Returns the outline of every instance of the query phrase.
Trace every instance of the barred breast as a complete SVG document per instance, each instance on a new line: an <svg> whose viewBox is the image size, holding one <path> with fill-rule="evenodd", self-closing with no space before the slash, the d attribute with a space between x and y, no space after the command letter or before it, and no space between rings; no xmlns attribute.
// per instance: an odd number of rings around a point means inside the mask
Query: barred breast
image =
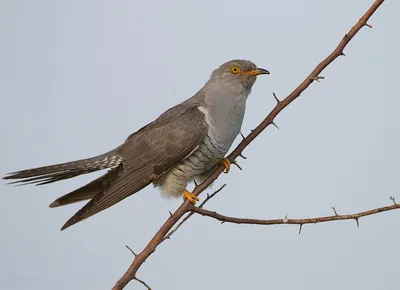
<svg viewBox="0 0 400 290"><path fill-rule="evenodd" d="M228 126L233 126L236 128L223 128L227 131L221 132L220 127L215 126L211 120L207 110L201 106L197 108L205 114L205 120L209 127L209 129L203 143L182 161L160 177L154 184L156 186L160 186L163 197L180 197L185 189L189 181L190 181L197 177L201 178L203 174L210 170L214 166L224 157L240 130L242 120L240 120L240 124L231 124L227 123Z"/></svg>

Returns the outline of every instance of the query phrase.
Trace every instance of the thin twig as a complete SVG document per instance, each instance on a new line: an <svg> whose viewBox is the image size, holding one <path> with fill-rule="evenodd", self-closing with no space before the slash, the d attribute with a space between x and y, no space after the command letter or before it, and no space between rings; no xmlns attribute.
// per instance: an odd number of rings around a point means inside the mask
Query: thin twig
<svg viewBox="0 0 400 290"><path fill-rule="evenodd" d="M203 208L204 205L212 198L226 187L227 184L223 184L222 186L211 194L209 195L208 193L206 199L197 207L202 208Z"/></svg>
<svg viewBox="0 0 400 290"><path fill-rule="evenodd" d="M149 290L153 290L151 288L147 283L140 279L135 276L133 279L137 281L143 285Z"/></svg>
<svg viewBox="0 0 400 290"><path fill-rule="evenodd" d="M248 224L259 225L278 225L289 224L296 225L313 224L332 221L343 220L355 219L357 222L359 218L366 216L377 214L382 212L394 210L400 208L400 204L394 204L394 205L377 208L370 210L353 214L339 215L335 213L334 215L321 217L298 219L288 219L287 217L284 219L265 219L239 218L227 216L220 214L216 212L207 210L202 208L194 207L191 208L191 212L216 219L224 223Z"/></svg>
<svg viewBox="0 0 400 290"><path fill-rule="evenodd" d="M309 82L320 74L321 72L339 56L344 55L343 51L350 41L367 23L369 19L385 0L376 0L367 11L349 31L330 55L320 63L317 66L293 92L283 100L279 102L262 122L246 137L239 144L231 153L228 158L231 162L235 160L250 143L265 130L268 126L272 124L276 116L292 102L301 95L301 93L309 87L313 81ZM191 204L186 200L165 222L142 251L135 258L127 270L123 275L116 283L113 290L118 290L122 289L135 277L138 270L147 258L154 252L165 236L173 227L190 209ZM201 193L213 182L217 179L224 169L224 165L220 165L202 184L198 185L192 193L197 196Z"/></svg>

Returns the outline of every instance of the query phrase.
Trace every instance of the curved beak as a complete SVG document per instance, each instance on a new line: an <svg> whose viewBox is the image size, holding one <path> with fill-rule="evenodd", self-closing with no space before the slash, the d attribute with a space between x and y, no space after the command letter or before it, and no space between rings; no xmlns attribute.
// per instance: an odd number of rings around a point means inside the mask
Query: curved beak
<svg viewBox="0 0 400 290"><path fill-rule="evenodd" d="M255 76L266 74L270 74L271 73L267 70L262 68L257 68L255 69L250 71L246 71L241 74Z"/></svg>

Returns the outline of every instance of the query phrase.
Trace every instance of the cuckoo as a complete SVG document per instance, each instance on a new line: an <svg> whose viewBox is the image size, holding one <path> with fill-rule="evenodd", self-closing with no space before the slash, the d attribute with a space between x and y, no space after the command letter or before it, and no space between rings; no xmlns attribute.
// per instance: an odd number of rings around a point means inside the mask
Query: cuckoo
<svg viewBox="0 0 400 290"><path fill-rule="evenodd" d="M163 196L176 197L182 196L195 205L198 198L186 189L189 182L194 180L202 182L218 163L222 163L228 172L230 165L229 160L224 157L240 131L244 117L247 99L258 75L269 74L267 70L258 67L248 60L233 60L223 64L212 72L211 76L204 86L192 97L166 111L155 120L129 136L122 145L106 153L95 157L59 164L18 171L7 174L3 179L18 179L14 183L21 183L42 185L109 168L107 173L87 184L55 200L49 207L56 207L86 200L91 200L64 224L62 230L87 218L117 203L152 183L161 190Z"/></svg>

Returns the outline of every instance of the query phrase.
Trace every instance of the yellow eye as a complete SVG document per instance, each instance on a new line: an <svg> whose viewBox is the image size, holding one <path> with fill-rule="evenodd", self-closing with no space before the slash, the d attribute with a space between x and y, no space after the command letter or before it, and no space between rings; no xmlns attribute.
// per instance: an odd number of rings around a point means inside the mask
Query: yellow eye
<svg viewBox="0 0 400 290"><path fill-rule="evenodd" d="M236 74L240 73L240 68L237 66L233 66L234 67L231 67L230 71L232 72L230 73Z"/></svg>

